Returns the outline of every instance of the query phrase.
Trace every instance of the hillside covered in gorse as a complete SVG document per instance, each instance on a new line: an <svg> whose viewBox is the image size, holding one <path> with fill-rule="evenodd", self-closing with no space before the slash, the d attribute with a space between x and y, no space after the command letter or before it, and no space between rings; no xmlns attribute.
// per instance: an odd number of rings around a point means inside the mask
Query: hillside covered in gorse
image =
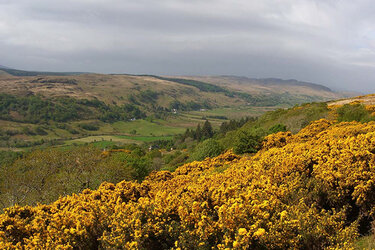
<svg viewBox="0 0 375 250"><path fill-rule="evenodd" d="M185 164L172 172L164 171L154 172L141 183L124 181L117 184L104 183L96 190L85 189L82 193L60 198L50 205L26 206L16 206L8 208L0 216L0 248L5 249L95 249L101 248L118 249L299 249L317 249L350 248L357 237L371 232L375 209L375 122L362 123L356 122L336 122L322 119L312 123L297 133L281 132L267 136L263 141L261 149L255 154L239 156L229 151L217 157Z"/></svg>

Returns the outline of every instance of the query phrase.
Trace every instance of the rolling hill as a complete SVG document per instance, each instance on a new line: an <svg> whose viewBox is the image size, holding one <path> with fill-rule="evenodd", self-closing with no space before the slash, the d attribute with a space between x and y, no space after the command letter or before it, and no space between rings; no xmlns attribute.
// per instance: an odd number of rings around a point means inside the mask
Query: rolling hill
<svg viewBox="0 0 375 250"><path fill-rule="evenodd" d="M109 104L116 103L127 103L130 96L142 94L142 91L151 90L158 96L152 103L167 108L171 102L177 100L181 102L201 102L205 100L214 107L229 106L233 105L238 106L248 104L258 106L273 106L277 104L293 105L299 103L317 101L324 101L348 97L341 93L337 93L322 85L291 80L286 80L270 78L266 79L257 79L233 76L218 76L212 77L208 76L194 77L164 77L148 75L110 75L75 73L35 72L12 69L2 66L1 70L7 73L0 76L0 84L1 92L16 95L33 95L40 94L46 97L66 96L83 99L97 99Z"/></svg>
<svg viewBox="0 0 375 250"><path fill-rule="evenodd" d="M35 144L44 144L53 140L69 140L73 143L96 141L99 135L113 141L119 140L116 136L127 136L126 142L135 135L153 137L146 140L156 140L163 136L169 137L183 132L188 128L192 128L208 119L216 129L226 120L259 115L266 111L293 106L302 103L333 100L346 97L321 85L293 80L267 79L254 79L230 76L204 77L180 77L145 75L41 72L22 71L3 67L0 76L0 148L21 147L25 148Z"/></svg>
<svg viewBox="0 0 375 250"><path fill-rule="evenodd" d="M292 96L304 97L319 100L335 99L345 97L353 96L355 93L344 93L332 91L331 89L323 85L314 83L300 81L293 79L286 80L275 78L252 78L236 76L201 76L197 77L186 77L203 81L221 86L227 86L235 90L242 91L253 94L273 95L278 94L284 94L288 93Z"/></svg>

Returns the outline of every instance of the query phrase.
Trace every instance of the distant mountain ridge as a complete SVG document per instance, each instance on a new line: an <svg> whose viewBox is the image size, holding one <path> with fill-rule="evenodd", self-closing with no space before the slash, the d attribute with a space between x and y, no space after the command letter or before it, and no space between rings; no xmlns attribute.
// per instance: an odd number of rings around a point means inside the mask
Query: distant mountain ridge
<svg viewBox="0 0 375 250"><path fill-rule="evenodd" d="M310 101L322 101L338 99L356 96L358 95L358 93L350 92L337 92L321 84L295 80L296 79L287 79L287 80L276 78L252 78L243 76L224 75L220 76L184 76L181 78L200 81L239 91L254 95L291 95L301 97L299 98L310 97Z"/></svg>
<svg viewBox="0 0 375 250"><path fill-rule="evenodd" d="M288 85L305 86L313 88L319 90L321 90L333 92L331 89L323 85L309 82L299 81L294 79L282 80L284 79L274 78L266 78L264 79L256 79L259 81L267 85L269 84L270 85L274 84L276 82L281 85Z"/></svg>
<svg viewBox="0 0 375 250"><path fill-rule="evenodd" d="M35 92L44 91L47 87L44 85L36 88L35 80L28 77L68 77L64 81L76 81L80 82L91 89L88 79L101 82L106 85L107 90L103 89L94 93L90 93L89 97L94 97L108 101L122 102L122 100L115 100L106 94L100 93L109 91L113 94L118 93L118 90L112 89L110 81L121 81L122 83L118 87L128 87L127 95L134 93L138 94L139 91L134 90L140 87L131 84L130 82L146 81L153 84L156 82L155 89L164 88L167 84L179 91L173 93L169 90L164 91L165 98L178 100L178 98L187 97L186 87L193 89L201 94L210 92L216 95L223 95L234 101L239 98L246 103L262 105L261 103L286 103L290 104L295 103L326 101L356 96L358 94L346 93L338 93L323 85L315 83L300 81L293 79L286 80L277 78L251 78L243 76L224 75L222 76L167 76L145 75L117 74L99 74L79 72L55 72L29 71L10 68L6 66L0 65L0 71L12 76L21 78L24 82L34 81L34 84L28 84L28 90L25 89L20 92L28 91ZM55 79L45 79L41 81L45 81L55 83L48 87L47 96L58 94L74 96L83 91L79 89L69 89L63 84L61 87ZM216 97L215 106L221 106L220 101L222 97ZM20 93L15 90L9 91L9 85L4 92ZM146 83L142 91L150 88ZM204 96L196 97L200 100ZM211 93L211 98L215 99ZM161 98L160 102L164 104ZM81 94L86 95L87 92Z"/></svg>
<svg viewBox="0 0 375 250"><path fill-rule="evenodd" d="M76 75L83 74L86 72L59 72L39 71L32 71L16 69L7 67L7 66L0 65L0 70L1 70L11 75L16 76L39 76L43 75L48 76L63 76Z"/></svg>
<svg viewBox="0 0 375 250"><path fill-rule="evenodd" d="M296 80L297 79L291 79L271 78L253 78L241 76L223 75L222 77L230 79L234 79L240 81L246 82L247 83L251 83L251 82L260 84L269 85L276 85L274 84L281 85L289 85L300 86L304 86L316 89L317 90L322 90L326 91L333 92L331 89L321 84L314 83Z"/></svg>
<svg viewBox="0 0 375 250"><path fill-rule="evenodd" d="M0 69L9 69L11 68L1 65L0 64Z"/></svg>
<svg viewBox="0 0 375 250"><path fill-rule="evenodd" d="M214 76L214 78L226 79L232 81L237 81L238 83L255 84L269 86L277 85L284 86L305 86L314 89L324 91L333 92L331 89L323 85L315 83L300 81L293 79L286 79L288 80L277 78L252 78L243 76L225 75L220 76ZM20 70L18 69L10 68L6 66L0 65L0 69L14 76L35 76L42 75L61 76L74 75L85 74L88 72L57 72L35 71ZM201 78L207 78L204 76L200 76L196 77L183 77L188 79ZM142 76L147 76L145 75L139 75Z"/></svg>

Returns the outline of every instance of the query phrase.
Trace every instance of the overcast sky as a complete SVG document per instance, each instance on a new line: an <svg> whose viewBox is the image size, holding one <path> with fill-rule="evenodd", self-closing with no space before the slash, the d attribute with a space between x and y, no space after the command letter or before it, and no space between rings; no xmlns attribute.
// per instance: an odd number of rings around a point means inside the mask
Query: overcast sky
<svg viewBox="0 0 375 250"><path fill-rule="evenodd" d="M335 89L342 89L366 92L375 92L375 2L371 0L323 0L257 0L120 0L0 0L0 64L18 69L53 71L83 71L107 73L115 73L189 75L239 75L253 77L275 77L287 79L295 79L320 83Z"/></svg>

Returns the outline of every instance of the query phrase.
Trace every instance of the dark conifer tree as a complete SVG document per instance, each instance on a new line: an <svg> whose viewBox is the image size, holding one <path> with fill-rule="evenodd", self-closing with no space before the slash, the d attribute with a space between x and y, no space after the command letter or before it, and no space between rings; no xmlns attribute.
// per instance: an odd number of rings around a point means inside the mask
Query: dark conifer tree
<svg viewBox="0 0 375 250"><path fill-rule="evenodd" d="M196 129L194 139L198 140L199 141L201 140L202 136L202 132L201 128L199 123Z"/></svg>
<svg viewBox="0 0 375 250"><path fill-rule="evenodd" d="M202 128L202 137L205 139L212 138L212 137L214 133L211 123L207 120L206 120Z"/></svg>

